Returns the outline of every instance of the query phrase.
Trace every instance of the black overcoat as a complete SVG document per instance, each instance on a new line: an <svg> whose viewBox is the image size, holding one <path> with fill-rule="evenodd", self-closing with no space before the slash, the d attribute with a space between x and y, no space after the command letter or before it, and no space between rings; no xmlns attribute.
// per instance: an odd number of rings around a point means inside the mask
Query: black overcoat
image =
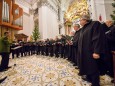
<svg viewBox="0 0 115 86"><path fill-rule="evenodd" d="M98 70L97 60L93 58L93 53L95 53L100 54L101 50L101 26L100 22L96 21L91 21L88 23L81 29L80 34L80 35L78 43L78 65L80 69L80 74L83 75L88 75L92 74L99 71Z"/></svg>

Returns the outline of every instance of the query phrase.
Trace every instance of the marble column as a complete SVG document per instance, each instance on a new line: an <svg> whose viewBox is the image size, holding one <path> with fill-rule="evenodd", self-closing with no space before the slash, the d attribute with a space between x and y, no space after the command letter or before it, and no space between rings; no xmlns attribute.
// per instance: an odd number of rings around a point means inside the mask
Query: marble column
<svg viewBox="0 0 115 86"><path fill-rule="evenodd" d="M47 38L48 37L47 28L48 30L47 25L47 7L45 6L43 6L39 8L39 29L41 37L42 38Z"/></svg>
<svg viewBox="0 0 115 86"><path fill-rule="evenodd" d="M96 8L95 4L95 0L91 0L92 2L92 17L95 21L97 19Z"/></svg>
<svg viewBox="0 0 115 86"><path fill-rule="evenodd" d="M64 15L65 11L62 10L61 13L61 27L62 25L61 32L63 34L65 34L65 30L64 23Z"/></svg>
<svg viewBox="0 0 115 86"><path fill-rule="evenodd" d="M39 10L38 8L39 12L38 10L39 14L39 30L41 35L41 39L51 38L55 38L55 36L59 35L59 30L58 21L58 17L55 11L57 11L53 8L54 7L50 5L47 0L42 2L41 2L37 5L39 5Z"/></svg>

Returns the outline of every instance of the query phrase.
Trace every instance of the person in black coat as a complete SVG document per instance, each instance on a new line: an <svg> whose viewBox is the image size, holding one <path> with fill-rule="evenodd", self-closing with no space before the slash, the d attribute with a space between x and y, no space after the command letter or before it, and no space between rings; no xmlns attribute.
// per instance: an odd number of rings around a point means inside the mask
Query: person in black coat
<svg viewBox="0 0 115 86"><path fill-rule="evenodd" d="M82 27L80 33L78 44L78 57L79 61L78 59L79 69L80 70L79 73L81 75L86 75L89 80L92 84L92 86L100 86L99 81L100 83L99 76L99 71L97 61L100 57L101 47L101 23L97 21L93 21L89 19L91 18L87 15L83 15L80 20L80 24Z"/></svg>
<svg viewBox="0 0 115 86"><path fill-rule="evenodd" d="M112 21L107 21L106 24L109 28L109 31L106 32L106 36L109 42L110 48L111 51L115 51L115 26Z"/></svg>
<svg viewBox="0 0 115 86"><path fill-rule="evenodd" d="M19 44L21 47L20 48L20 52L22 58L24 55L24 42L20 42Z"/></svg>
<svg viewBox="0 0 115 86"><path fill-rule="evenodd" d="M65 58L66 58L70 61L72 61L71 56L72 52L70 42L72 41L73 37L73 35L72 36L67 35L65 36L66 38L65 48L64 46L65 50L64 54ZM71 34L75 34L73 32Z"/></svg>
<svg viewBox="0 0 115 86"><path fill-rule="evenodd" d="M58 57L59 57L59 45L60 41L58 37L56 37L55 42L55 56Z"/></svg>
<svg viewBox="0 0 115 86"><path fill-rule="evenodd" d="M10 47L11 47L12 56L13 60L14 58L14 56L16 52L17 51L12 49L13 48L15 48L15 44L16 42L14 40L13 42Z"/></svg>
<svg viewBox="0 0 115 86"><path fill-rule="evenodd" d="M80 33L80 25L79 24L75 24L74 27L75 33L72 40L72 43L70 44L72 48L72 54L71 55L72 61L76 67L77 65L78 67L78 62L77 53L78 41Z"/></svg>
<svg viewBox="0 0 115 86"><path fill-rule="evenodd" d="M61 35L60 44L60 50L61 58L65 58L65 49L66 39L64 35Z"/></svg>
<svg viewBox="0 0 115 86"><path fill-rule="evenodd" d="M49 54L49 46L50 42L49 39L46 39L45 44L45 51L47 57Z"/></svg>
<svg viewBox="0 0 115 86"><path fill-rule="evenodd" d="M36 54L39 55L40 55L40 42L39 40L36 44L35 50L36 48Z"/></svg>
<svg viewBox="0 0 115 86"><path fill-rule="evenodd" d="M50 39L49 46L49 53L52 58L54 55L53 46L54 40L52 39Z"/></svg>
<svg viewBox="0 0 115 86"><path fill-rule="evenodd" d="M101 31L102 29L101 33L102 31L101 35L102 33L101 38L102 44L101 48L102 52L100 54L100 59L98 59L98 62L97 60L99 67L100 75L104 75L107 74L108 69L107 65L109 61L107 60L110 58L110 54L107 52L109 52L108 47L107 38L106 40L105 32L109 30L108 25L107 27L106 23L103 22L102 25Z"/></svg>
<svg viewBox="0 0 115 86"><path fill-rule="evenodd" d="M40 47L41 51L41 55L42 55L46 54L44 53L45 49L45 41L43 39L40 44L41 48Z"/></svg>
<svg viewBox="0 0 115 86"><path fill-rule="evenodd" d="M112 52L114 52L115 50L115 25L113 25L112 21L108 21L110 20L106 21L106 25L108 26L109 30L105 32L106 42L108 44L106 49L108 49L106 53L107 58L106 56L107 59L106 62L107 74L111 76L112 78L114 76L113 67L113 57Z"/></svg>

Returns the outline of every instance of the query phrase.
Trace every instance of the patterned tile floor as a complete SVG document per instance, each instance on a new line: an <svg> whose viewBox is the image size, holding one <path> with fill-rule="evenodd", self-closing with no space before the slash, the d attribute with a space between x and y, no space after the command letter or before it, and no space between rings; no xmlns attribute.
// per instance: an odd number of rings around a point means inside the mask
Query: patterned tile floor
<svg viewBox="0 0 115 86"><path fill-rule="evenodd" d="M91 84L87 82L82 80L80 76L78 76L78 69L77 71L73 65L72 67L72 65L68 60L60 58L50 57L42 56L38 56L34 55L34 56L21 57L16 59L10 59L10 64L8 65L12 66L12 68L5 72L1 72L0 74L0 78L2 78L6 76L8 76L8 77L0 86L91 86ZM104 84L101 86L113 86L110 82L111 78L107 76L103 76L102 78L101 76L101 84ZM13 65L16 64L16 66Z"/></svg>

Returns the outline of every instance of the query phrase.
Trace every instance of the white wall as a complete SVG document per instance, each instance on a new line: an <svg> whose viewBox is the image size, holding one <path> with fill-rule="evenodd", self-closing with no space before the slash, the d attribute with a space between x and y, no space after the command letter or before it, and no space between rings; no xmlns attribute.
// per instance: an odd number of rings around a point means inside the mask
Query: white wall
<svg viewBox="0 0 115 86"><path fill-rule="evenodd" d="M39 29L41 37L42 38L46 38L48 34L47 33L47 28L46 30L47 26L47 20L46 22L47 18L46 15L47 11L46 13L47 10L45 6L41 6L43 7L39 8Z"/></svg>
<svg viewBox="0 0 115 86"><path fill-rule="evenodd" d="M111 16L109 15L113 14L113 11L115 8L112 7L112 3L115 1L112 0L106 0L104 1L105 5L106 15L106 20L111 20Z"/></svg>
<svg viewBox="0 0 115 86"><path fill-rule="evenodd" d="M113 0L88 0L89 9L91 13L92 13L91 18L95 20L99 20L99 16L101 15L102 19L102 21L111 20L110 14L112 14L113 9L114 9L111 4L113 3Z"/></svg>
<svg viewBox="0 0 115 86"><path fill-rule="evenodd" d="M18 31L18 33L23 33L28 36L29 36L28 39L29 41L31 34L32 36L32 32L34 28L34 24L33 15L30 15L29 10L30 6L28 4L24 3L20 2L22 1L17 0L16 3L22 8L23 8L24 13L23 16L23 30Z"/></svg>
<svg viewBox="0 0 115 86"><path fill-rule="evenodd" d="M96 17L97 15L97 20L99 20L99 17L101 14L102 20L103 21L107 20L106 19L106 14L105 7L104 0L95 0L96 10L96 15L97 13Z"/></svg>
<svg viewBox="0 0 115 86"><path fill-rule="evenodd" d="M28 15L24 13L23 18L23 30L21 30L17 33L23 33L27 35L28 37L29 35L28 39L29 41L31 34L32 36L32 32L34 27L33 16L32 15Z"/></svg>

